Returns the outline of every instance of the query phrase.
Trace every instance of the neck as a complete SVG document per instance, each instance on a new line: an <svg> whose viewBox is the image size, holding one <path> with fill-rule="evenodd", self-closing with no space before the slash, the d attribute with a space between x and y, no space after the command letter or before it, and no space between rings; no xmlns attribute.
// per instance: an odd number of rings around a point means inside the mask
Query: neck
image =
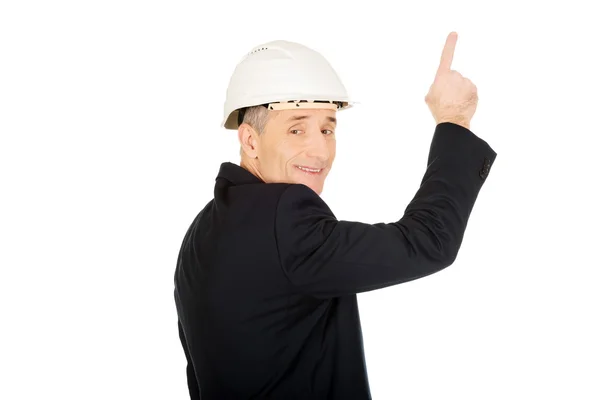
<svg viewBox="0 0 600 400"><path fill-rule="evenodd" d="M248 171L260 179L264 181L264 180L258 170L255 160L251 160L244 156L243 156L240 162L240 166Z"/></svg>

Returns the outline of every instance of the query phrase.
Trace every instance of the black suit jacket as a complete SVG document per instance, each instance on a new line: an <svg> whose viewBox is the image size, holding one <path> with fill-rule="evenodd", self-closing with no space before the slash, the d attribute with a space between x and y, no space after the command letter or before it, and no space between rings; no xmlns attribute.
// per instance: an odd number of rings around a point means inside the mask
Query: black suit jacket
<svg viewBox="0 0 600 400"><path fill-rule="evenodd" d="M441 270L453 263L459 250L471 211L497 154L489 145L466 128L448 122L437 125L433 136L426 170L419 189L397 222L371 224L338 220L320 196L303 184L265 183L245 169L228 162L222 164L216 180L214 197L194 219L183 240L175 273L175 299L179 322L180 339L187 359L187 379L191 399L370 399L356 294L420 278Z"/></svg>

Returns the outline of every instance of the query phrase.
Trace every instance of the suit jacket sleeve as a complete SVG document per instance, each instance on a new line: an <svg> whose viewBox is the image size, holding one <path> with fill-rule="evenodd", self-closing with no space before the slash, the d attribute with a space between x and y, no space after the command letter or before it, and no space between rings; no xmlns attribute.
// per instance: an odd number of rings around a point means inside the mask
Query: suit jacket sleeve
<svg viewBox="0 0 600 400"><path fill-rule="evenodd" d="M431 143L427 168L418 190L399 221L372 224L338 220L320 196L304 184L291 184L283 192L278 203L275 221L275 234L281 267L291 283L302 293L320 298L334 297L373 290L420 278L439 271L452 264L457 256L472 208L497 154L486 142L464 127L448 122L437 124ZM377 206L375 197L372 206Z"/></svg>

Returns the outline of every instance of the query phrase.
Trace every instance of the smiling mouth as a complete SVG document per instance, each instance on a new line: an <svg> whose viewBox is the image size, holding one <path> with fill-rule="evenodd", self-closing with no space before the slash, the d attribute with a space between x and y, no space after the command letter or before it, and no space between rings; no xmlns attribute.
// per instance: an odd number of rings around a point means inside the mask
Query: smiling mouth
<svg viewBox="0 0 600 400"><path fill-rule="evenodd" d="M301 171L308 175L312 176L316 176L320 174L324 171L324 168L318 169L301 166L295 165L296 168Z"/></svg>

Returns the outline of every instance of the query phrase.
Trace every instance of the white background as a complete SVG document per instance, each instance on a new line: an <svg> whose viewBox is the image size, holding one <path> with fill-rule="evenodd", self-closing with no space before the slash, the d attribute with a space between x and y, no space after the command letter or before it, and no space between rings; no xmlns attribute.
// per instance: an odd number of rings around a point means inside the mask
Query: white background
<svg viewBox="0 0 600 400"><path fill-rule="evenodd" d="M600 29L591 2L486 2L280 1L276 2L124 1L3 1L0 5L0 272L0 399L186 399L185 358L179 342L173 292L173 275L180 244L191 221L212 197L215 177L222 161L239 162L237 133L220 128L227 83L239 59L256 45L278 39L297 41L318 51L330 61L359 105L338 114L337 158L322 195L338 218L373 223L398 221L422 180L435 123L424 101L449 31L459 33L453 68L476 83L480 101L470 129L499 153L473 210L458 258L450 268L424 279L358 295L373 399L600 399L599 255L598 134Z"/></svg>

